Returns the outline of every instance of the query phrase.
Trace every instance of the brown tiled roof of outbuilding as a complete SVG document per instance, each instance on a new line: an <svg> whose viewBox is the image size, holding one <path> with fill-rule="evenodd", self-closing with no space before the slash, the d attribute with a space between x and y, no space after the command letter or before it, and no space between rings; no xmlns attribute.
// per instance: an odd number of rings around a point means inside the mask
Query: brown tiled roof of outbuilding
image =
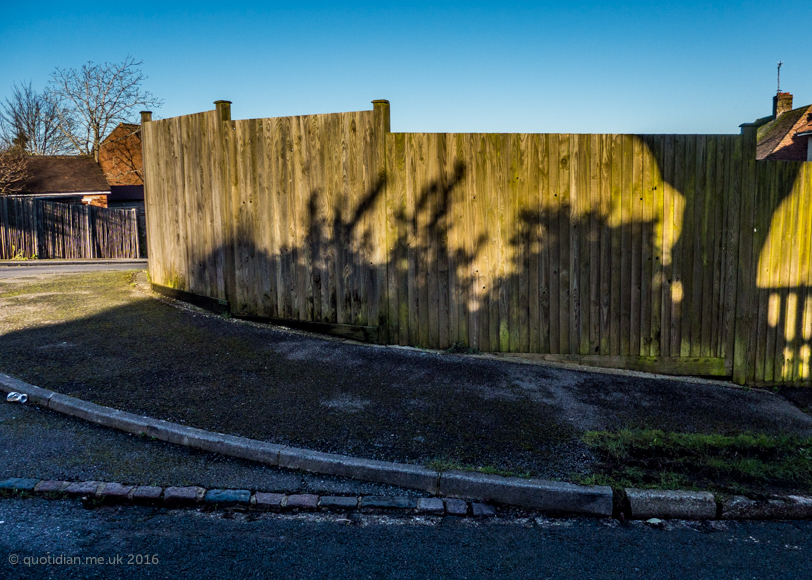
<svg viewBox="0 0 812 580"><path fill-rule="evenodd" d="M757 159L806 161L808 138L795 135L812 129L812 104L785 112L776 119L772 119L758 128Z"/></svg>
<svg viewBox="0 0 812 580"><path fill-rule="evenodd" d="M100 167L91 156L31 156L26 158L27 169L30 176L25 182L22 193L35 194L103 192L110 192L110 187Z"/></svg>

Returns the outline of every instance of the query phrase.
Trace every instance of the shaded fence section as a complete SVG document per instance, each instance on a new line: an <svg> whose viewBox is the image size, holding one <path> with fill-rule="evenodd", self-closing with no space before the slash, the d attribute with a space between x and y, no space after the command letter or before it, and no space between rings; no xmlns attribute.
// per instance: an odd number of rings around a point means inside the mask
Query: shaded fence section
<svg viewBox="0 0 812 580"><path fill-rule="evenodd" d="M135 210L114 210L87 205L58 203L39 200L3 197L0 201L0 259L57 258L79 259L84 258L138 258L139 251Z"/></svg>
<svg viewBox="0 0 812 580"><path fill-rule="evenodd" d="M393 134L389 132L389 103L375 100L373 111L281 118L231 121L229 102L218 102L216 111L152 122L143 118L146 197L151 279L158 285L228 301L234 315L316 324L342 334L371 337L386 343L443 349L458 342L485 351L680 374L731 376L739 382L795 382L808 380L812 314L809 276L812 244L809 165L755 161L755 130L745 126L742 135Z"/></svg>
<svg viewBox="0 0 812 580"><path fill-rule="evenodd" d="M278 319L313 321L340 325L379 326L385 311L386 245L383 206L383 130L375 127L383 117L373 111L285 118L231 121L227 103L221 103L217 111L144 123L148 239L150 246L150 274L157 284L229 301L235 313Z"/></svg>

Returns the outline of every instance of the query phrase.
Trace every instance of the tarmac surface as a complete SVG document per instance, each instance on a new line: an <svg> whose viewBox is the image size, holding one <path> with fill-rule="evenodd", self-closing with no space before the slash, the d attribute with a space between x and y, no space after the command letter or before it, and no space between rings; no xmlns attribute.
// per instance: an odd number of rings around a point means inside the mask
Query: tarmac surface
<svg viewBox="0 0 812 580"><path fill-rule="evenodd" d="M124 271L136 269L146 269L148 262L144 259L139 260L30 260L20 261L4 260L0 261L0 279L9 278L17 278L21 276L33 276L49 274L82 273L104 271Z"/></svg>
<svg viewBox="0 0 812 580"><path fill-rule="evenodd" d="M199 486L207 488L235 488L278 492L347 495L391 495L428 496L426 493L336 477L323 476L272 467L123 433L28 404L23 405L0 402L0 480L12 478L33 478L70 481L113 481L129 485L181 486Z"/></svg>
<svg viewBox="0 0 812 580"><path fill-rule="evenodd" d="M655 528L640 521L622 525L615 520L523 518L477 520L439 517L314 514L237 514L219 511L181 510L128 506L89 509L77 500L12 499L0 501L0 576L19 578L206 578L217 579L250 578L333 579L387 578L565 578L608 579L621 578L701 580L794 579L808 578L812 533L812 522L705 522L673 521Z"/></svg>
<svg viewBox="0 0 812 580"><path fill-rule="evenodd" d="M690 381L583 371L499 359L350 343L221 317L168 304L144 293L121 272L31 276L28 267L17 278L3 278L0 290L0 371L35 385L109 407L205 429L285 445L384 461L469 467L562 480L588 472L593 458L579 437L586 431L626 428L653 428L682 432L733 433L745 431L812 436L812 418L788 400L771 393Z"/></svg>

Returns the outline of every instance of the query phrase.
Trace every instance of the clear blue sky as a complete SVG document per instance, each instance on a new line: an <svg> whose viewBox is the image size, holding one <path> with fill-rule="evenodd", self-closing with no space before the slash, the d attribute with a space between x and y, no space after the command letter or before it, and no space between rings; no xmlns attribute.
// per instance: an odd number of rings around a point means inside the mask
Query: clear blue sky
<svg viewBox="0 0 812 580"><path fill-rule="evenodd" d="M393 131L465 132L682 133L738 133L738 125L769 114L776 87L776 61L783 60L781 89L794 93L796 106L812 103L812 39L809 34L812 3L805 0L761 2L614 2L508 2L420 3L208 2L16 2L4 4L0 35L0 98L5 98L13 81L30 81L41 90L55 67L79 67L87 61L121 61L128 53L143 61L142 70L149 77L143 87L166 101L156 115L166 117L208 110L215 99L231 99L234 119L370 109L373 98L390 99Z"/></svg>

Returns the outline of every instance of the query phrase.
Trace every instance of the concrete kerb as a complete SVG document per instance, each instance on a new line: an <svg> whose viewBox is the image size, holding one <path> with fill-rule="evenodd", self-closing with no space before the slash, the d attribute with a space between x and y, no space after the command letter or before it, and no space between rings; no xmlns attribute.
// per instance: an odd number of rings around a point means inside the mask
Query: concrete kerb
<svg viewBox="0 0 812 580"><path fill-rule="evenodd" d="M539 510L555 514L583 515L597 517L611 517L613 512L613 492L609 486L582 486L563 482L507 477L472 472L452 471L438 472L418 466L357 458L280 445L229 435L216 433L121 411L43 389L0 373L0 392L21 392L27 394L31 402L58 412L133 434L150 436L162 441L258 462L263 464L425 491L435 495L468 499ZM649 491L629 490L625 492L631 504L634 497L633 517L688 518L717 518L715 497L711 493ZM809 518L812 499L798 497L794 511L783 504L781 509L766 510L785 514L793 511ZM736 509L728 509L722 517L735 517Z"/></svg>
<svg viewBox="0 0 812 580"><path fill-rule="evenodd" d="M346 477L359 480L421 490L434 494L438 492L439 473L419 466L356 458L348 456L331 454L291 447L285 447L280 451L279 466L287 468Z"/></svg>
<svg viewBox="0 0 812 580"><path fill-rule="evenodd" d="M50 398L55 394L54 392L31 385L2 373L0 373L0 391L5 393L14 392L22 392L28 395L30 402L44 407L48 407Z"/></svg>
<svg viewBox="0 0 812 580"><path fill-rule="evenodd" d="M446 471L441 474L439 492L444 496L473 499L509 505L517 505L553 513L577 514L598 517L611 517L613 512L613 490L607 486L581 486L569 483L530 479L512 478L472 472Z"/></svg>
<svg viewBox="0 0 812 580"><path fill-rule="evenodd" d="M694 520L707 519L716 519L718 510L714 495L708 492L665 490L646 490L627 488L625 492L632 519L647 519L656 517L662 519L690 519Z"/></svg>

